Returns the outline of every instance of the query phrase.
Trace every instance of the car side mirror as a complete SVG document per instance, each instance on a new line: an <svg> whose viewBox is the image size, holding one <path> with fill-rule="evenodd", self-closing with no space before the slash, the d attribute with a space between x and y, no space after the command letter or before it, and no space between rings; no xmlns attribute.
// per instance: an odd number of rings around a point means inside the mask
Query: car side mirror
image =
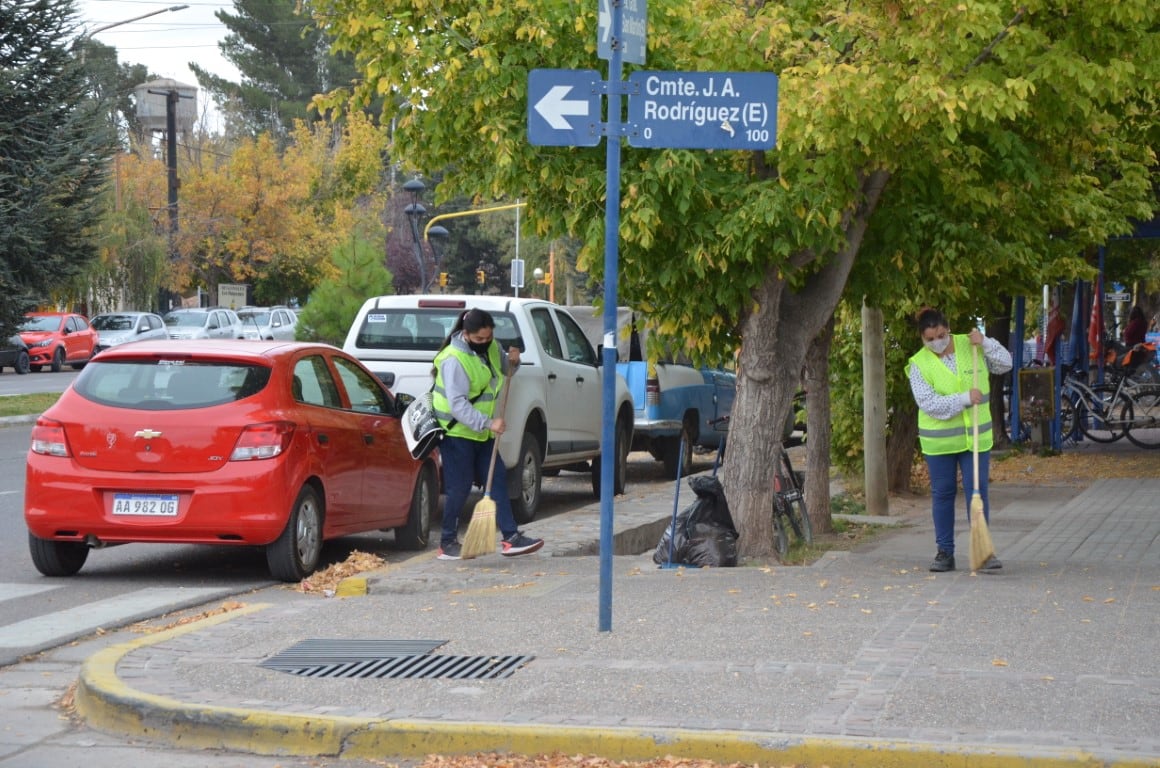
<svg viewBox="0 0 1160 768"><path fill-rule="evenodd" d="M410 404L415 401L416 398L412 395L408 393L400 393L395 396L395 405L396 415L402 416L402 415Z"/></svg>

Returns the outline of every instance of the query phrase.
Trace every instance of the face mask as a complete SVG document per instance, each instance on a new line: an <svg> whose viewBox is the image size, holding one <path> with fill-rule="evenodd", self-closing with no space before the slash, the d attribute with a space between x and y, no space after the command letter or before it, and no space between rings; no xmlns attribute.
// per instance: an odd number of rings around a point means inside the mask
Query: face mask
<svg viewBox="0 0 1160 768"><path fill-rule="evenodd" d="M948 336L928 341L924 341L924 345L936 355L941 355L947 348L951 340L949 334Z"/></svg>
<svg viewBox="0 0 1160 768"><path fill-rule="evenodd" d="M486 355L491 345L491 341L483 343L468 342L469 346L473 352L482 355Z"/></svg>

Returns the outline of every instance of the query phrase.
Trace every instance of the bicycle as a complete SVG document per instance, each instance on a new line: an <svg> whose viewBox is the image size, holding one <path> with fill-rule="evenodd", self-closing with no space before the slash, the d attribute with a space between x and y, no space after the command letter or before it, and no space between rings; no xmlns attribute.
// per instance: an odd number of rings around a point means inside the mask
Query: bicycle
<svg viewBox="0 0 1160 768"><path fill-rule="evenodd" d="M804 495L802 474L794 469L787 448L787 440L783 440L781 454L782 469L774 476L774 494L772 506L772 517L775 547L780 559L784 561L790 550L790 531L800 541L807 545L812 544L813 537L812 530ZM730 416L707 420L708 426L721 430L723 426L727 428ZM715 475L724 452L723 440L713 469Z"/></svg>
<svg viewBox="0 0 1160 768"><path fill-rule="evenodd" d="M776 549L780 559L785 560L790 549L790 530L798 540L806 545L812 544L813 537L811 524L806 505L803 488L803 475L794 469L784 440L781 452L782 470L774 476L773 522Z"/></svg>

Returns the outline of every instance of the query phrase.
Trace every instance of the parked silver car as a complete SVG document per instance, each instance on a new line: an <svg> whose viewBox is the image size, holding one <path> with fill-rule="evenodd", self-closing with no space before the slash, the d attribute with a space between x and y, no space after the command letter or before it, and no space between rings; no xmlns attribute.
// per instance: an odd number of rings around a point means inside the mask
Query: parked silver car
<svg viewBox="0 0 1160 768"><path fill-rule="evenodd" d="M245 339L284 340L295 340L297 316L291 309L282 306L268 307L256 307L248 306L237 310L242 326L242 334Z"/></svg>
<svg viewBox="0 0 1160 768"><path fill-rule="evenodd" d="M242 330L239 318L233 310L219 307L208 307L204 308L184 308L171 310L163 318L171 339L233 339L242 338Z"/></svg>
<svg viewBox="0 0 1160 768"><path fill-rule="evenodd" d="M102 313L92 318L90 325L97 331L98 337L95 353L126 342L156 339L169 339L169 333L161 316L155 313L130 311L122 312Z"/></svg>

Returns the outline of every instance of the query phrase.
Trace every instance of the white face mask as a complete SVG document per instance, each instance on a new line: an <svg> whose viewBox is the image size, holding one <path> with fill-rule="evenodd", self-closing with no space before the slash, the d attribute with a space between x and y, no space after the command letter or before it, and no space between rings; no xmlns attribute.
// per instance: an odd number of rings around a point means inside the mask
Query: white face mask
<svg viewBox="0 0 1160 768"><path fill-rule="evenodd" d="M935 354L940 356L946 350L951 340L950 335L928 341L924 341L924 345Z"/></svg>

